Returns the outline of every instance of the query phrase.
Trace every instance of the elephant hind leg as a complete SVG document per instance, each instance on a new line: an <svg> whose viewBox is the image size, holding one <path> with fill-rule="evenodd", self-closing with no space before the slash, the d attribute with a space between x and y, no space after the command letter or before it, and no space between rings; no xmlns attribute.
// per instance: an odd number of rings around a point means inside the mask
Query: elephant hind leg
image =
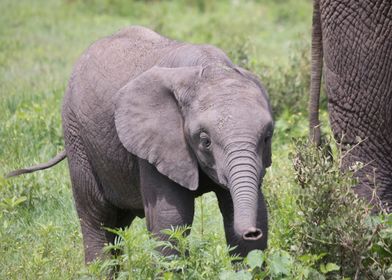
<svg viewBox="0 0 392 280"><path fill-rule="evenodd" d="M82 168L78 165L74 164L70 158L69 162L74 201L79 218L83 237L85 256L85 262L89 263L98 258L102 258L104 254L102 250L105 244L109 243L114 241L114 234L109 232L104 229L106 226L110 228L115 226L116 218L116 209L104 199L102 194L99 189L98 184L89 168L84 167Z"/></svg>
<svg viewBox="0 0 392 280"><path fill-rule="evenodd" d="M77 155L71 153L68 158L72 185L73 195L78 216L79 216L83 238L85 254L85 262L90 263L96 259L105 258L103 248L106 244L113 243L115 238L115 234L106 230L105 228L121 228L130 224L135 216L129 211L124 211L116 207L105 199L102 192L102 188L93 173L92 168L88 162L86 157L80 156L81 148Z"/></svg>
<svg viewBox="0 0 392 280"><path fill-rule="evenodd" d="M131 212L119 209L104 198L102 186L96 176L93 168L89 160L84 143L81 136L76 118L70 110L64 105L63 115L67 115L63 122L67 158L70 172L72 186L73 196L77 213L79 217L83 238L85 257L85 262L89 263L98 258L103 258L103 248L106 244L114 242L115 235L104 228L120 228L129 225L135 217Z"/></svg>

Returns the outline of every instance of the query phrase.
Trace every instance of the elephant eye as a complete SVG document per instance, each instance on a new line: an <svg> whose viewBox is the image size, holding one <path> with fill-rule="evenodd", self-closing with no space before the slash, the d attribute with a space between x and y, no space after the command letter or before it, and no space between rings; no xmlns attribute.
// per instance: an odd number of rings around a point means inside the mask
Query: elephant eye
<svg viewBox="0 0 392 280"><path fill-rule="evenodd" d="M211 141L209 137L205 132L201 132L200 135L200 142L203 148L207 149L210 148L211 144Z"/></svg>
<svg viewBox="0 0 392 280"><path fill-rule="evenodd" d="M269 139L270 141L270 136L266 136L264 140L264 143L268 143Z"/></svg>
<svg viewBox="0 0 392 280"><path fill-rule="evenodd" d="M266 135L264 139L264 143L267 143L272 137L272 133L270 130Z"/></svg>

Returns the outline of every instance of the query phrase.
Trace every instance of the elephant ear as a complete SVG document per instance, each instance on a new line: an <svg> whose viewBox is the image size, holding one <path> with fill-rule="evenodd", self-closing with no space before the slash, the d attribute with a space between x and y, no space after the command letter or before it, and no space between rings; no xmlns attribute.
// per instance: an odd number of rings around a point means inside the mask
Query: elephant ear
<svg viewBox="0 0 392 280"><path fill-rule="evenodd" d="M193 153L188 146L184 133L181 106L189 101L191 87L195 85L200 71L198 67L165 68L160 67L153 67L132 80L117 92L115 99L115 125L120 141L129 152L147 161L155 166L159 172L184 187L194 191L198 186L198 163Z"/></svg>

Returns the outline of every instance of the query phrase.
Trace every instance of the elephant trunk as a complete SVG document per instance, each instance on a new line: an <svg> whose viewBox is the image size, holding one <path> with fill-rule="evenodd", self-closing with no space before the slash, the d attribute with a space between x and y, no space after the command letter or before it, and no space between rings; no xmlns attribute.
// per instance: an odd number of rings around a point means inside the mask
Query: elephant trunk
<svg viewBox="0 0 392 280"><path fill-rule="evenodd" d="M244 240L250 241L255 240L259 240L263 235L262 231L257 226L257 220L258 204L260 192L261 174L262 166L255 153L249 149L239 149L229 154L228 161L228 166L229 170L228 175L228 184L233 202L234 212L234 230L236 234Z"/></svg>

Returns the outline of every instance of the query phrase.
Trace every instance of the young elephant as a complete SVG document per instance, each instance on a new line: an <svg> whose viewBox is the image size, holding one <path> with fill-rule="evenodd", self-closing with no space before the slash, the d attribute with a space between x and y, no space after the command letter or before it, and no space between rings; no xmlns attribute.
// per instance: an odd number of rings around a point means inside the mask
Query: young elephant
<svg viewBox="0 0 392 280"><path fill-rule="evenodd" d="M195 45L170 40L144 27L130 27L91 45L76 64L64 98L62 115L65 144L65 151L46 164L13 172L11 176L50 167L67 156L76 208L80 219L84 242L86 263L102 255L103 244L114 241L114 235L105 231L104 227L116 228L128 226L136 216L146 217L148 229L160 239L166 238L161 231L172 226L192 225L194 211L194 198L204 193L215 191L223 217L227 243L237 248L233 252L245 256L251 249L266 249L268 231L266 206L260 187L266 169L271 163L271 137L274 129L271 111L265 90L254 75L234 65L221 50L209 45ZM174 254L169 249L164 254Z"/></svg>

